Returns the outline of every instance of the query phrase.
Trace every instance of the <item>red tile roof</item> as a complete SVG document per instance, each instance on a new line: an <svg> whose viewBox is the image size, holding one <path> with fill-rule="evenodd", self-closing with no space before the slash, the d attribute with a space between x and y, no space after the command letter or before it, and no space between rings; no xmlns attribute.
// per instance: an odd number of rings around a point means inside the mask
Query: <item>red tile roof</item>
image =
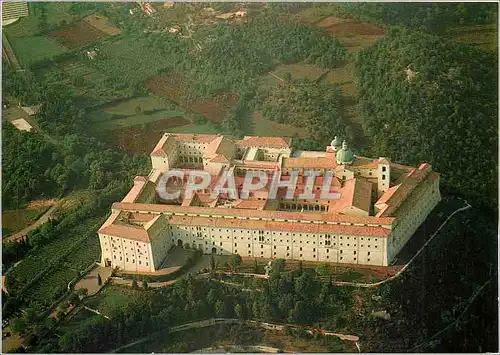
<svg viewBox="0 0 500 355"><path fill-rule="evenodd" d="M148 243L151 241L147 232L144 228L128 225L113 224L99 230L99 233L111 236L116 237L134 240L143 242Z"/></svg>
<svg viewBox="0 0 500 355"><path fill-rule="evenodd" d="M249 210L224 208L191 207L184 207L173 205L152 204L130 203L115 203L111 206L113 210L137 211L145 211L154 213L181 214L199 214L219 216L231 216L245 218L245 217L262 218L270 218L295 220L304 221L317 221L337 223L357 223L370 224L391 225L395 219L391 217L385 218L350 216L337 214L308 212L306 213L285 211Z"/></svg>
<svg viewBox="0 0 500 355"><path fill-rule="evenodd" d="M241 140L236 142L236 144L246 147L256 146L257 147L282 148L290 148L291 138L273 137L264 137L246 136Z"/></svg>
<svg viewBox="0 0 500 355"><path fill-rule="evenodd" d="M338 225L312 224L271 221L249 220L227 219L203 217L177 216L173 216L167 221L171 224L176 225L203 226L217 228L233 228L255 230L263 230L298 233L328 233L342 235L352 235L378 237L388 237L391 231L387 228L379 227L354 226Z"/></svg>

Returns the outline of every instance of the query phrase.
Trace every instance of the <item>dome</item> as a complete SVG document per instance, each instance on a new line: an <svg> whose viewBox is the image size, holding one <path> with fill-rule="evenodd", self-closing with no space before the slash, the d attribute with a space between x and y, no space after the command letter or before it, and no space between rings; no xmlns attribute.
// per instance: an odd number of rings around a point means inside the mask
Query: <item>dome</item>
<svg viewBox="0 0 500 355"><path fill-rule="evenodd" d="M341 149L337 151L335 159L337 164L348 164L352 163L354 159L354 155L352 151L349 149L346 141L344 141Z"/></svg>
<svg viewBox="0 0 500 355"><path fill-rule="evenodd" d="M341 146L341 142L340 137L339 139L336 135L333 140L331 142L331 147L337 147Z"/></svg>

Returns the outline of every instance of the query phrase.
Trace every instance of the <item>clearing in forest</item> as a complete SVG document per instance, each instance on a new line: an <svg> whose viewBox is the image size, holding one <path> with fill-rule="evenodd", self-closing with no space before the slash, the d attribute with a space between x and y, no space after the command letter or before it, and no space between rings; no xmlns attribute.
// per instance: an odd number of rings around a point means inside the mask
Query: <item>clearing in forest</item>
<svg viewBox="0 0 500 355"><path fill-rule="evenodd" d="M109 131L101 138L106 141L111 145L116 147L119 149L127 152L143 154L149 154L161 137L166 132L170 132L171 128L184 126L190 123L189 121L182 117L172 117L165 119L156 121L137 126L130 127Z"/></svg>
<svg viewBox="0 0 500 355"><path fill-rule="evenodd" d="M174 75L160 75L149 79L145 82L145 86L148 91L159 96L165 96L179 105L179 106L188 111L198 113L202 115L211 122L220 123L229 109L235 105L238 99L237 95L233 94L226 94L218 96L212 99L197 99L190 102L186 100L187 92L185 86L185 82L180 76Z"/></svg>

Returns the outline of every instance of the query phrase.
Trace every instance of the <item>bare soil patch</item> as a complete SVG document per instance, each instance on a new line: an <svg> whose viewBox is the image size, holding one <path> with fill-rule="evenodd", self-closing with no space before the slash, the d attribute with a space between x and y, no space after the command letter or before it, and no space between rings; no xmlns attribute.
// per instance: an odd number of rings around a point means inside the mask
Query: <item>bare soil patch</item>
<svg viewBox="0 0 500 355"><path fill-rule="evenodd" d="M110 23L107 17L102 15L90 15L82 20L82 21L87 23L93 27L109 35L114 36L120 34L121 31Z"/></svg>
<svg viewBox="0 0 500 355"><path fill-rule="evenodd" d="M57 203L57 200L55 199L51 199L47 200L38 200L32 201L27 205L27 209L31 210L34 209L39 209L44 207L48 207L52 206Z"/></svg>
<svg viewBox="0 0 500 355"><path fill-rule="evenodd" d="M89 44L107 36L107 34L86 22L85 21L81 21L74 26L64 29L52 32L48 34L48 38L53 39L57 41L62 45L67 48L73 49L74 48L78 48Z"/></svg>
<svg viewBox="0 0 500 355"><path fill-rule="evenodd" d="M380 36L384 35L385 31L384 29L380 27L373 24L367 23L362 23L358 22L348 19L344 19L332 16L331 16L315 24L319 27L325 28L330 34L335 35L367 35Z"/></svg>
<svg viewBox="0 0 500 355"><path fill-rule="evenodd" d="M183 126L189 124L189 121L182 117L172 117L167 119L153 122L142 125L129 127L111 131L107 131L105 136L103 138L112 145L117 147L121 150L133 153L145 154L149 154L152 150L163 134L171 128Z"/></svg>
<svg viewBox="0 0 500 355"><path fill-rule="evenodd" d="M218 96L213 99L198 99L191 102L187 102L186 98L185 82L180 76L174 75L161 75L149 79L144 83L147 90L156 95L168 97L172 101L176 102L179 106L188 111L198 113L202 115L208 120L217 123L221 122L226 112L238 101L238 96L234 94L226 94Z"/></svg>

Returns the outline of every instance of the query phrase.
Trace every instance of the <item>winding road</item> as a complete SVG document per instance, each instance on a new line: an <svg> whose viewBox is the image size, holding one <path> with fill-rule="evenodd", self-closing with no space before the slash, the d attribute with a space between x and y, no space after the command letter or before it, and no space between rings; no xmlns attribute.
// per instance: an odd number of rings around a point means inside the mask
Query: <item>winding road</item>
<svg viewBox="0 0 500 355"><path fill-rule="evenodd" d="M359 342L359 337L354 335L349 335L327 331L323 329L313 329L313 328L295 325L279 324L250 320L245 320L230 318L209 318L211 319L202 320L183 324L171 327L168 329L169 333L177 332L195 328L202 328L220 324L243 323L256 325L267 330L274 330L283 331L285 326L297 329L302 329L311 334L318 331L324 335L335 336L342 340L354 342L359 350L358 340ZM132 346L143 343L158 335L165 333L165 329L154 333L130 343L110 351L110 353L114 353Z"/></svg>

